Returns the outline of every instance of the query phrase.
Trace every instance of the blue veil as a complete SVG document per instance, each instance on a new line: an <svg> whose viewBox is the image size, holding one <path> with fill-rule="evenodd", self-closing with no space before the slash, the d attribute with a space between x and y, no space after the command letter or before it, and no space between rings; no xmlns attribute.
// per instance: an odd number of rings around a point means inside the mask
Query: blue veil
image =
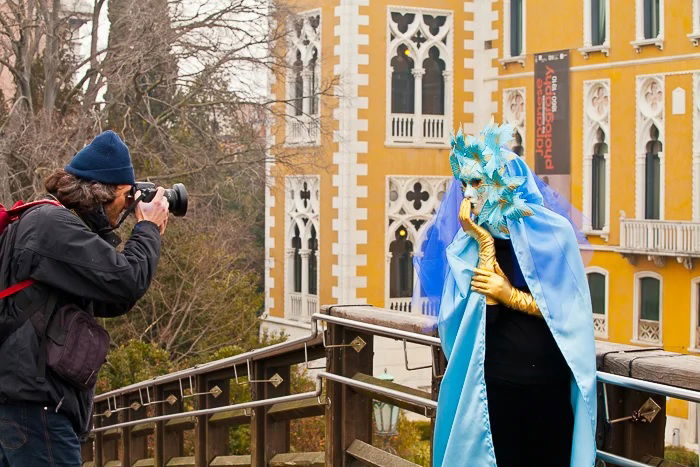
<svg viewBox="0 0 700 467"><path fill-rule="evenodd" d="M459 228L457 213L462 197L459 181L454 180L448 191L422 245L421 252L414 260L420 284L415 294L436 302L439 311L438 330L448 363L440 389L434 437L434 466L496 465L489 421L486 388L484 377L485 333L485 301L483 296L470 290L472 270L478 263L478 243ZM571 221L568 210L553 190L537 179L522 159L516 156L506 166L507 175L528 177L518 191L535 214L516 221L508 220L511 241L525 280L547 324L571 371L571 400L574 418L571 466L591 466L595 461L596 398L595 348L589 290L577 241L585 241Z"/></svg>

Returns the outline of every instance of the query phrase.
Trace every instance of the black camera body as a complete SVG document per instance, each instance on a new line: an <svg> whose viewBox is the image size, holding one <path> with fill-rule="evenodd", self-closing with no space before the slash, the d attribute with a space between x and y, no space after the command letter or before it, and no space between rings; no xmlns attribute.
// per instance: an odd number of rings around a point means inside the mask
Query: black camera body
<svg viewBox="0 0 700 467"><path fill-rule="evenodd" d="M188 193L183 183L175 183L171 189L165 189L164 195L169 203L169 211L174 215L180 217L186 214L188 207ZM136 182L132 188L132 195L137 191L140 191L142 196L141 201L146 202L152 201L155 196L157 191L157 187L154 183L146 182Z"/></svg>

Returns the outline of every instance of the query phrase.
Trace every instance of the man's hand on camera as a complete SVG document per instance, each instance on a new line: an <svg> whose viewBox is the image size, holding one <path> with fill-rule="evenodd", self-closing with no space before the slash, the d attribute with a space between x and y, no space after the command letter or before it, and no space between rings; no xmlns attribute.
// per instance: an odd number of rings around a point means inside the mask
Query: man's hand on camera
<svg viewBox="0 0 700 467"><path fill-rule="evenodd" d="M143 202L139 202L135 209L135 216L138 221L146 220L154 223L159 227L161 235L163 235L167 225L169 213L169 205L168 200L164 196L165 191L163 187L158 187L155 195L152 201L147 203ZM136 200L139 198L140 192L135 193Z"/></svg>

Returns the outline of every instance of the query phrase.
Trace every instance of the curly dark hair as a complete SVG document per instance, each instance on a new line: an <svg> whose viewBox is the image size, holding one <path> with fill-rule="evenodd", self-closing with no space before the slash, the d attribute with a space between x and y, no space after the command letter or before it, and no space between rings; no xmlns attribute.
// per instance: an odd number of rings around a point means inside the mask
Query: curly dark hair
<svg viewBox="0 0 700 467"><path fill-rule="evenodd" d="M82 179L71 174L62 169L59 169L49 176L44 183L46 189L50 194L54 196L66 207L81 212L88 212L96 209L99 205L103 205L112 201L116 198L117 186Z"/></svg>

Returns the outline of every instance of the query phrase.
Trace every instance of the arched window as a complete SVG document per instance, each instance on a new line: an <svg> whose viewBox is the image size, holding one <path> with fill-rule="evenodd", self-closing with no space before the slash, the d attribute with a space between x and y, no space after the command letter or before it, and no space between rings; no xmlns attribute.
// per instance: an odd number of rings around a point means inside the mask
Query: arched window
<svg viewBox="0 0 700 467"><path fill-rule="evenodd" d="M300 234L299 227L295 225L294 231L294 235L291 240L291 246L294 250L293 263L293 278L294 292L300 293L302 290L302 259L300 254L301 244L301 239Z"/></svg>
<svg viewBox="0 0 700 467"><path fill-rule="evenodd" d="M445 67L445 63L440 57L440 50L435 46L430 49L428 58L423 61L423 67L425 71L422 82L422 106L423 114L434 115L444 115L445 111L445 80L444 75Z"/></svg>
<svg viewBox="0 0 700 467"><path fill-rule="evenodd" d="M656 343L661 343L661 329L660 325L661 317L661 282L659 278L655 277L650 277L646 274L638 279L637 294L636 298L637 304L637 314L638 318L637 327L637 338L641 341Z"/></svg>
<svg viewBox="0 0 700 467"><path fill-rule="evenodd" d="M414 113L414 104L415 82L413 74L414 62L410 57L410 51L406 45L402 44L397 49L396 55L391 59L392 75L392 99L391 103L392 113Z"/></svg>
<svg viewBox="0 0 700 467"><path fill-rule="evenodd" d="M592 201L591 199L592 213L591 226L593 230L602 230L606 223L606 155L608 152L608 146L606 142L606 135L602 129L598 128L596 132L596 141L594 148L592 159Z"/></svg>
<svg viewBox="0 0 700 467"><path fill-rule="evenodd" d="M594 330L596 337L608 338L607 315L607 294L606 275L601 272L592 271L587 273L587 277L589 288L592 306Z"/></svg>
<svg viewBox="0 0 700 467"><path fill-rule="evenodd" d="M390 267L390 297L394 298L399 297L411 297L413 289L413 264L412 260L413 246L412 242L407 237L409 231L402 225L397 228L395 235L395 239L390 245L391 260Z"/></svg>
<svg viewBox="0 0 700 467"><path fill-rule="evenodd" d="M518 130L515 130L514 133L513 145L511 149L516 154L521 157L523 157L524 150L522 138Z"/></svg>
<svg viewBox="0 0 700 467"><path fill-rule="evenodd" d="M640 319L651 321L659 321L660 313L660 282L658 279L650 277L645 277L640 279Z"/></svg>
<svg viewBox="0 0 700 467"><path fill-rule="evenodd" d="M587 274L588 283L591 296L592 309L594 314L605 315L606 310L605 309L605 277L602 273L592 272Z"/></svg>
<svg viewBox="0 0 700 467"><path fill-rule="evenodd" d="M303 98L304 94L303 77L303 63L301 57L301 52L297 50L296 59L293 65L294 86L293 93L294 91L293 101L294 111L296 116L299 116L303 114Z"/></svg>
<svg viewBox="0 0 700 467"><path fill-rule="evenodd" d="M317 262L318 242L315 228L312 224L308 244L309 253L308 264L308 293L312 295L318 295L317 284L318 283L317 276Z"/></svg>
<svg viewBox="0 0 700 467"><path fill-rule="evenodd" d="M646 145L645 172L645 219L660 219L660 186L661 182L660 175L660 159L659 155L662 151L662 144L659 140L659 131L657 127L652 124L650 130L650 139Z"/></svg>

